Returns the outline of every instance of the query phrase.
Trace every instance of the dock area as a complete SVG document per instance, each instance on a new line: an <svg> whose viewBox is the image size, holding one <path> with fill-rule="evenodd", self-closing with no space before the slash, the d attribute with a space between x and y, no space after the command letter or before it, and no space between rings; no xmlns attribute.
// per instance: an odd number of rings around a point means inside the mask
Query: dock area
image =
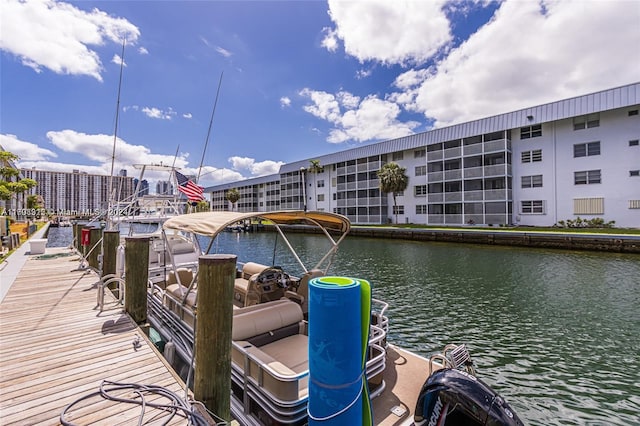
<svg viewBox="0 0 640 426"><path fill-rule="evenodd" d="M184 385L129 316L119 307L112 304L101 313L96 307L98 276L94 273L79 269L79 257L65 248L47 248L45 255L31 255L27 252L16 252L12 256L24 256L15 263L23 263L0 304L0 425L62 425L61 414L72 403L65 415L65 420L74 424L111 425L137 424L143 410L143 424L185 425L189 423L183 413L170 409L153 408L153 403L171 404L166 397L155 393L145 395L146 406L104 399L98 392L103 381L160 387L184 400ZM126 388L113 391L116 397L140 400L141 387ZM2 278L6 282L7 270Z"/></svg>

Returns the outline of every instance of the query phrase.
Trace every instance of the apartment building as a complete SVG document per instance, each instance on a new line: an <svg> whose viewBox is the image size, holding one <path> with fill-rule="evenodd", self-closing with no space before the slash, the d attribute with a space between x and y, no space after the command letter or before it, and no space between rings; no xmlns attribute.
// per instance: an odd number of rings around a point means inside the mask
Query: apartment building
<svg viewBox="0 0 640 426"><path fill-rule="evenodd" d="M26 178L31 178L37 181L38 185L30 190L30 195L41 195L44 201L44 209L53 214L69 214L92 215L107 208L109 199L108 195L110 184L114 195L113 200L130 200L134 190L133 178L122 174L113 177L113 182L111 176L91 174L77 170L70 172L59 172L30 169L21 169L22 175Z"/></svg>
<svg viewBox="0 0 640 426"><path fill-rule="evenodd" d="M516 225L551 226L562 220L602 218L605 222L614 221L619 227L640 227L640 82L628 85L442 128L283 165L278 174L208 187L214 210L228 210L232 207L226 200L226 191L237 188L242 195L235 208L240 211L268 211L280 209L306 209L329 211L345 215L355 224L380 224L394 221L397 213L398 222L435 225ZM395 162L405 169L410 183L403 193L396 194L397 206L394 210L392 194L380 193L377 171L387 162ZM314 171L310 160L317 160L322 170Z"/></svg>

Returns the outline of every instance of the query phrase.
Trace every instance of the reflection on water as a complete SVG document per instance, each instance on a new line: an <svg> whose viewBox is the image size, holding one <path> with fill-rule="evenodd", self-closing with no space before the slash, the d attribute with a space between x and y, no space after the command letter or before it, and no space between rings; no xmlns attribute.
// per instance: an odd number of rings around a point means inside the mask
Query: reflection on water
<svg viewBox="0 0 640 426"><path fill-rule="evenodd" d="M330 273L367 279L372 283L375 297L390 302L391 341L427 357L452 342L467 342L477 363L479 375L507 399L527 424L544 425L617 425L640 424L640 257L635 255L508 248L502 247L409 242L349 237L341 246ZM273 262L273 233L255 234L223 234L217 245L216 252L239 254L238 261L256 260L262 263L294 267L296 261L279 250ZM317 260L329 247L322 237L292 235L290 239L304 261Z"/></svg>

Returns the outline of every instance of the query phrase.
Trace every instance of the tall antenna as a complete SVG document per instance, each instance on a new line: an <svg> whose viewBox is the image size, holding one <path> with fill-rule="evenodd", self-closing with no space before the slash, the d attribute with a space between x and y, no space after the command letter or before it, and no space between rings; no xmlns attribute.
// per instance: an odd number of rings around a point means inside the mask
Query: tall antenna
<svg viewBox="0 0 640 426"><path fill-rule="evenodd" d="M215 114L217 104L220 90L223 75L223 71L221 73L217 90L212 113L207 134L200 165L198 169L198 174L196 179L196 183L198 183L201 173L205 156L206 150L208 145L211 132L212 128L213 119Z"/></svg>
<svg viewBox="0 0 640 426"><path fill-rule="evenodd" d="M123 74L124 62L124 53L126 41L126 38L123 38L122 50L121 57L121 62L119 80L117 96L117 101L115 119L114 137L111 160L111 165L110 178L108 188L108 205L107 216L111 210L112 206L112 197L114 173L114 166L116 150L117 135L118 131L119 115L119 109Z"/></svg>

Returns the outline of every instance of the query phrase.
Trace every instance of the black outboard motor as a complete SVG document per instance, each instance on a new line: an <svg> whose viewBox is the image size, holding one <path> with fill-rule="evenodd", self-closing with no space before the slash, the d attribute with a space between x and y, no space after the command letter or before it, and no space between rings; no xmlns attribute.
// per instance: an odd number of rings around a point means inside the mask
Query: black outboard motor
<svg viewBox="0 0 640 426"><path fill-rule="evenodd" d="M422 388L417 402L414 419L415 425L420 426L455 426L459 425L470 426L523 426L524 424L506 402L486 384L469 373L455 369L445 368L434 373L428 378Z"/></svg>

